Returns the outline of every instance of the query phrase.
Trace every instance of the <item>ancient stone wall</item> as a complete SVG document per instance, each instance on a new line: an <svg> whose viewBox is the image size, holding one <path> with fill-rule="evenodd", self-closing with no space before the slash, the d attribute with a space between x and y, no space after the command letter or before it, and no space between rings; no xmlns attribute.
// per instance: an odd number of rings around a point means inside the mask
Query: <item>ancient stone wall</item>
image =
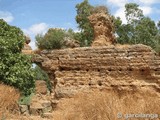
<svg viewBox="0 0 160 120"><path fill-rule="evenodd" d="M48 50L41 51L39 55L36 55L34 61L38 64L46 71L47 71L54 85L53 87L53 91L56 95L56 97L62 97L71 96L76 93L80 91L95 89L100 89L100 90L117 88L116 89L134 90L142 87L149 88L151 87L157 91L160 91L160 57L156 55L154 51L150 47L143 45L134 45L130 46L114 46L94 47L96 48L88 47L78 48L47 51Z"/></svg>
<svg viewBox="0 0 160 120"><path fill-rule="evenodd" d="M114 44L116 42L114 34L114 27L112 18L104 8L103 10L100 6L99 10L97 7L97 12L94 13L88 17L89 20L94 30L94 39L92 43L92 46L106 46Z"/></svg>
<svg viewBox="0 0 160 120"><path fill-rule="evenodd" d="M32 49L29 45L29 44L31 41L30 37L26 36L25 35L25 39L24 48L22 49L22 53L27 54L32 54Z"/></svg>

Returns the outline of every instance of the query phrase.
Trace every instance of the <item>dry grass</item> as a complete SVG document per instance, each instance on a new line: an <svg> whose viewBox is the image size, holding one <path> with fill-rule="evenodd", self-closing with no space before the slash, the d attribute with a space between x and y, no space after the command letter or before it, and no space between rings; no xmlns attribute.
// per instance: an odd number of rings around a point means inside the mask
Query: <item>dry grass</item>
<svg viewBox="0 0 160 120"><path fill-rule="evenodd" d="M0 85L0 120L47 120L42 118L39 116L24 116L20 114L18 105L17 101L18 102L20 96L20 92L14 88L3 84L1 82Z"/></svg>
<svg viewBox="0 0 160 120"><path fill-rule="evenodd" d="M136 114L140 113L147 114L160 114L160 97L156 96L151 96L147 93L148 94L142 92L142 94L137 92L137 93L126 92L121 94L117 92L113 91L106 92L94 91L94 92L87 94L89 93L82 93L70 99L65 99L60 102L58 108L56 112L54 112L54 120L124 120L124 118L122 119L118 119L117 116L118 113L122 113L124 117L128 117L125 115L130 114ZM141 119L131 118L127 120L142 120L142 117Z"/></svg>
<svg viewBox="0 0 160 120"><path fill-rule="evenodd" d="M0 83L0 119L4 118L2 117L7 117L13 115L13 114L17 114L18 112L18 106L17 102L20 96L20 95L19 91L14 88Z"/></svg>
<svg viewBox="0 0 160 120"><path fill-rule="evenodd" d="M142 119L138 118L124 119L125 118L127 114L136 114L140 113L147 114L160 114L160 96L156 94L151 91L136 91L132 92L120 91L100 91L96 90L91 92L85 93L80 93L75 96L72 98L61 99L58 105L56 110L52 113L54 118L50 120L158 120L160 119ZM45 120L45 119L37 117L28 116L28 117L21 116L14 113L17 113L18 108L17 103L18 98L19 100L19 92L13 88L5 85L0 84L0 120L5 116L7 118L4 120L11 120L11 118L13 118L12 120ZM117 116L118 112L123 114L123 118L122 119L118 119Z"/></svg>

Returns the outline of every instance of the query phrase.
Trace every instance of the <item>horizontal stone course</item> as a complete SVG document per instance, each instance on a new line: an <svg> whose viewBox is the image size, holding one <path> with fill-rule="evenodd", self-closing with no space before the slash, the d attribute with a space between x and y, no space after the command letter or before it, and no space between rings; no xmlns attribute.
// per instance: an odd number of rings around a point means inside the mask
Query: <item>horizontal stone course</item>
<svg viewBox="0 0 160 120"><path fill-rule="evenodd" d="M121 45L122 46L88 47L77 48L71 49L67 49L55 50L49 51L45 50L35 57L34 62L40 63L41 67L47 71L52 79L56 85L53 91L55 91L58 96L69 96L75 93L84 89L86 90L94 88L101 89L107 89L112 88L119 85L119 86L145 86L149 85L154 84L153 86L158 86L158 90L160 87L160 56L157 56L153 50L149 47L144 45L129 45L125 46Z"/></svg>

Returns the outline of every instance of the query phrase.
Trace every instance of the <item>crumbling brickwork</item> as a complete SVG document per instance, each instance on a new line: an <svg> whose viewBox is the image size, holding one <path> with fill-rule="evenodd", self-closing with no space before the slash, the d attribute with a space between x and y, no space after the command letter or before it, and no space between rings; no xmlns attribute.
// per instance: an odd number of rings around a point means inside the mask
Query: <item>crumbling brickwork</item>
<svg viewBox="0 0 160 120"><path fill-rule="evenodd" d="M143 45L131 45L133 46L127 45L129 46L114 46L94 47L96 48L88 47L78 48L47 51L48 50L41 51L40 54L35 57L34 61L40 65L43 69L47 71L51 79L54 84L54 91L58 97L70 96L82 90L99 89L103 90L104 89L110 89L114 88L119 89L128 89L132 90L138 88L148 87L152 87L158 91L160 91L160 57L156 55L154 51L150 47Z"/></svg>
<svg viewBox="0 0 160 120"><path fill-rule="evenodd" d="M114 44L116 40L115 41L114 31L114 27L112 19L110 15L104 10L98 10L98 12L96 12L89 16L88 18L94 30L94 39L92 43L92 46L106 46Z"/></svg>
<svg viewBox="0 0 160 120"><path fill-rule="evenodd" d="M32 49L29 45L29 44L31 41L31 39L27 36L25 36L25 39L24 48L22 49L22 53L27 54L32 54Z"/></svg>

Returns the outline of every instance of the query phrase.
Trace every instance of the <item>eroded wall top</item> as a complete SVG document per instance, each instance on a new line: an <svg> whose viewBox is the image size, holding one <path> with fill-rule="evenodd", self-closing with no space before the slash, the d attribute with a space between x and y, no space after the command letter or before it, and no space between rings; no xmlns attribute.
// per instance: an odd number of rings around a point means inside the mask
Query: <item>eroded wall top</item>
<svg viewBox="0 0 160 120"><path fill-rule="evenodd" d="M111 17L106 11L106 10L101 9L99 10L88 17L88 18L90 22L93 27L94 31L94 39L92 43L92 46L106 46L114 44L115 42L113 22Z"/></svg>
<svg viewBox="0 0 160 120"><path fill-rule="evenodd" d="M87 47L70 49L54 50L50 51L44 50L40 52L40 54L35 57L34 61L40 65L42 69L48 72L49 75L54 86L53 88L58 97L69 96L79 91L84 90L90 90L91 88L106 89L110 89L114 88L119 89L128 89L130 90L135 89L138 87L147 89L151 87L153 89L160 91L160 57L156 55L156 54L150 47L143 45L134 45L130 46L121 46Z"/></svg>

